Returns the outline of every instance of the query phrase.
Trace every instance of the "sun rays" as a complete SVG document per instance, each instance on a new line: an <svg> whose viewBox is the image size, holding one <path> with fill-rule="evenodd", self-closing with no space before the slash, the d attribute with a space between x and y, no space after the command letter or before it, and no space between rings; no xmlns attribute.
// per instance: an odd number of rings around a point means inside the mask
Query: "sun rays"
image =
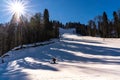
<svg viewBox="0 0 120 80"><path fill-rule="evenodd" d="M29 6L30 1L28 0L9 0L5 1L6 5L5 4L6 8L5 10L7 13L8 14L11 16L15 15L16 20L17 22L20 21L21 16L22 17L26 17L27 18L30 11L30 4Z"/></svg>

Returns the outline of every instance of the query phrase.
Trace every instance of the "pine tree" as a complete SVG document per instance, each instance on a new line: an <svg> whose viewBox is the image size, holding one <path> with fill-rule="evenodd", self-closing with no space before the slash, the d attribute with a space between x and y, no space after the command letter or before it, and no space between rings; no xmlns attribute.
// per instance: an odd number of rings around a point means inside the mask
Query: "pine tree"
<svg viewBox="0 0 120 80"><path fill-rule="evenodd" d="M102 17L103 21L102 24L102 31L103 35L102 36L103 38L107 38L108 34L108 20L106 12L104 12Z"/></svg>
<svg viewBox="0 0 120 80"><path fill-rule="evenodd" d="M48 9L45 9L44 12L44 17L43 15L44 22L44 26L46 30L50 30L49 21L49 14Z"/></svg>
<svg viewBox="0 0 120 80"><path fill-rule="evenodd" d="M114 19L114 25L116 33L116 37L120 37L120 30L119 23L120 25L119 20L118 14L114 11L113 13Z"/></svg>
<svg viewBox="0 0 120 80"><path fill-rule="evenodd" d="M44 19L44 25L45 33L44 31L46 38L45 36L46 40L50 40L48 39L52 38L54 32L53 31L53 26L51 22L49 20L49 13L47 9L45 9L44 12L43 21Z"/></svg>

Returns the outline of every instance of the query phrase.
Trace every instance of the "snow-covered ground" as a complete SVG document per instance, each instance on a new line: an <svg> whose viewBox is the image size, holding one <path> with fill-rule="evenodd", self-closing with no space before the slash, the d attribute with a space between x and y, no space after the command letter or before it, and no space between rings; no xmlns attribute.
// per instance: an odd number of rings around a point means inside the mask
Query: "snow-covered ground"
<svg viewBox="0 0 120 80"><path fill-rule="evenodd" d="M10 55L5 57L5 63L1 64L0 65L0 80L118 80L120 79L119 74L120 76L120 43L119 45L120 39L107 39L103 40L102 38L90 37L86 36L86 37L73 34L72 33L74 29L67 30L67 31L63 29L60 29L61 37L59 42L59 40L54 43L48 45L35 47L27 48L21 50L13 51L8 51L10 52L6 53ZM58 61L57 60L57 64L51 64L49 63L52 57L56 57Z"/></svg>

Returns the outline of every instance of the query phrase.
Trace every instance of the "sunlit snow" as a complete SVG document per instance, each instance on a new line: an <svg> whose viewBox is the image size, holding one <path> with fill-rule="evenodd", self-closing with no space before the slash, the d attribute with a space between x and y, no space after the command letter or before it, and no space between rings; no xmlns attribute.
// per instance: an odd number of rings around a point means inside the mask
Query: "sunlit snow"
<svg viewBox="0 0 120 80"><path fill-rule="evenodd" d="M118 80L120 79L119 74L120 76L120 43L119 45L120 39L107 39L103 40L102 38L91 37L87 36L82 36L74 34L74 29L67 29L69 30L60 29L60 40L54 40L55 43L50 43L52 44L37 47L33 47L15 51L10 51L6 54L10 54L4 59L6 63L0 64L0 80ZM49 63L52 57L56 57L57 59L57 64L51 64Z"/></svg>

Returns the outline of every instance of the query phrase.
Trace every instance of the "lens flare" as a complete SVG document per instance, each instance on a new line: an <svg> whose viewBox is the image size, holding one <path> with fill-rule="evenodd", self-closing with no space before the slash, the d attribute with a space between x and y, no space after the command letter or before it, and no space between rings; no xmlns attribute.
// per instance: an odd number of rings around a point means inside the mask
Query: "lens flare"
<svg viewBox="0 0 120 80"><path fill-rule="evenodd" d="M5 1L6 3L6 7L7 13L8 11L11 16L12 16L16 15L15 16L17 22L20 21L21 16L22 17L27 17L27 16L29 12L30 7L29 4L29 0L7 0Z"/></svg>

